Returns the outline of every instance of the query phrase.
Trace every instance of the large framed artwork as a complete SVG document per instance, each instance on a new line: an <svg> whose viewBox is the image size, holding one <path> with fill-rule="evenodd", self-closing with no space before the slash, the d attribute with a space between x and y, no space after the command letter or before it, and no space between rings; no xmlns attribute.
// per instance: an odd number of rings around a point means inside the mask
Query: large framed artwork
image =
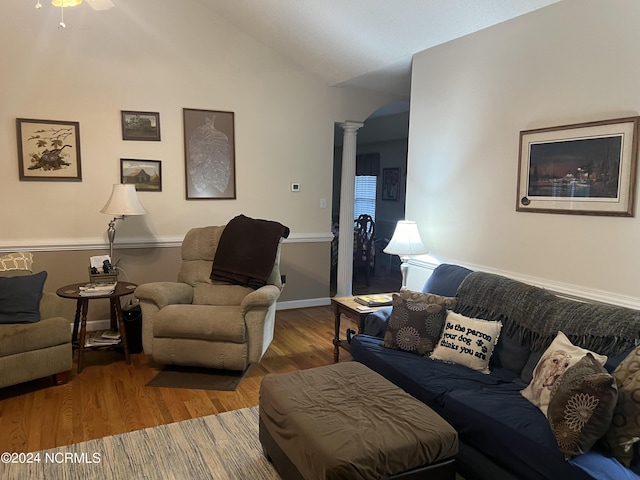
<svg viewBox="0 0 640 480"><path fill-rule="evenodd" d="M154 160L120 159L121 183L135 184L136 191L162 192L162 178L161 161Z"/></svg>
<svg viewBox="0 0 640 480"><path fill-rule="evenodd" d="M637 164L639 116L609 120L522 131L520 133L520 142L517 211L593 215L634 216L635 181Z"/></svg>
<svg viewBox="0 0 640 480"><path fill-rule="evenodd" d="M234 112L188 109L183 109L185 156L186 196L188 200L215 199L236 199L235 168Z"/></svg>
<svg viewBox="0 0 640 480"><path fill-rule="evenodd" d="M398 200L399 181L400 173L400 168L383 168L382 173L382 194L381 196L382 200Z"/></svg>
<svg viewBox="0 0 640 480"><path fill-rule="evenodd" d="M79 128L79 122L44 120L17 118L16 123L19 171L19 180L24 181L82 181Z"/></svg>
<svg viewBox="0 0 640 480"><path fill-rule="evenodd" d="M160 128L159 112L121 111L122 134L123 140L146 141L161 141Z"/></svg>

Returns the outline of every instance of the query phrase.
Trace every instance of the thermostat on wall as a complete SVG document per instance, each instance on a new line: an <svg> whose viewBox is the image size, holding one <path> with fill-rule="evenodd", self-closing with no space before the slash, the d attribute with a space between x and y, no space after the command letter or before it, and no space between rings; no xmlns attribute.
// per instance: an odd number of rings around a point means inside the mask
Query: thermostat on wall
<svg viewBox="0 0 640 480"><path fill-rule="evenodd" d="M300 190L300 184L298 183L291 183L291 191L294 192L299 192Z"/></svg>

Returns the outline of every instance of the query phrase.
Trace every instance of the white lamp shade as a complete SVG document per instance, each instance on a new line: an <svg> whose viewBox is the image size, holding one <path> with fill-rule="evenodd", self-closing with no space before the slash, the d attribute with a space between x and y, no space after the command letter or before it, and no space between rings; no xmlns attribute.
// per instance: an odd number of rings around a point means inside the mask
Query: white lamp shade
<svg viewBox="0 0 640 480"><path fill-rule="evenodd" d="M111 194L105 206L101 209L101 213L119 216L122 215L126 216L137 215L145 215L147 212L141 204L137 195L134 184L114 184Z"/></svg>
<svg viewBox="0 0 640 480"><path fill-rule="evenodd" d="M416 255L427 253L428 251L422 241L415 221L402 220L397 223L394 233L389 243L383 251L388 254L393 254L401 256Z"/></svg>

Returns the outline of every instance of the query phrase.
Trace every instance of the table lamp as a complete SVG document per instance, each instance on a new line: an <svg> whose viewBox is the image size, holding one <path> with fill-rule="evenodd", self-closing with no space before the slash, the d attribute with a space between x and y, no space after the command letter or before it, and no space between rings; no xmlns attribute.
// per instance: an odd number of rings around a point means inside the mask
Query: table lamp
<svg viewBox="0 0 640 480"><path fill-rule="evenodd" d="M383 249L383 253L399 255L401 260L402 288L406 288L406 280L408 268L409 255L417 255L429 252L422 241L415 221L402 220L397 222L396 228L388 245Z"/></svg>
<svg viewBox="0 0 640 480"><path fill-rule="evenodd" d="M115 216L109 223L108 232L110 260L115 267L115 262L113 257L113 253L115 234L115 224L117 220L124 220L126 216L137 215L145 215L147 212L141 204L136 194L135 184L114 184L111 194L105 206L101 209L101 213L109 214Z"/></svg>

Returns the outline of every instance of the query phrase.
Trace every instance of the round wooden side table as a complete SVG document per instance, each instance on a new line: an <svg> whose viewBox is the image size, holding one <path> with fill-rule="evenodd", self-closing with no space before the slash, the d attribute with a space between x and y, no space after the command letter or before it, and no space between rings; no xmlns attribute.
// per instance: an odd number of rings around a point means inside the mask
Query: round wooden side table
<svg viewBox="0 0 640 480"><path fill-rule="evenodd" d="M80 288L85 286L87 282L79 283L63 286L56 291L57 295L63 298L74 299L77 301L72 338L74 348L78 348L78 359L77 374L81 373L83 366L83 357L85 348L105 348L103 347L85 347L86 337L86 321L89 301L96 299L110 299L111 331L118 329L121 341L119 345L123 347L126 363L130 365L130 359L124 322L124 318L120 301L120 297L132 294L137 286L136 284L122 281L118 281L115 289L111 294L84 296L80 295Z"/></svg>

